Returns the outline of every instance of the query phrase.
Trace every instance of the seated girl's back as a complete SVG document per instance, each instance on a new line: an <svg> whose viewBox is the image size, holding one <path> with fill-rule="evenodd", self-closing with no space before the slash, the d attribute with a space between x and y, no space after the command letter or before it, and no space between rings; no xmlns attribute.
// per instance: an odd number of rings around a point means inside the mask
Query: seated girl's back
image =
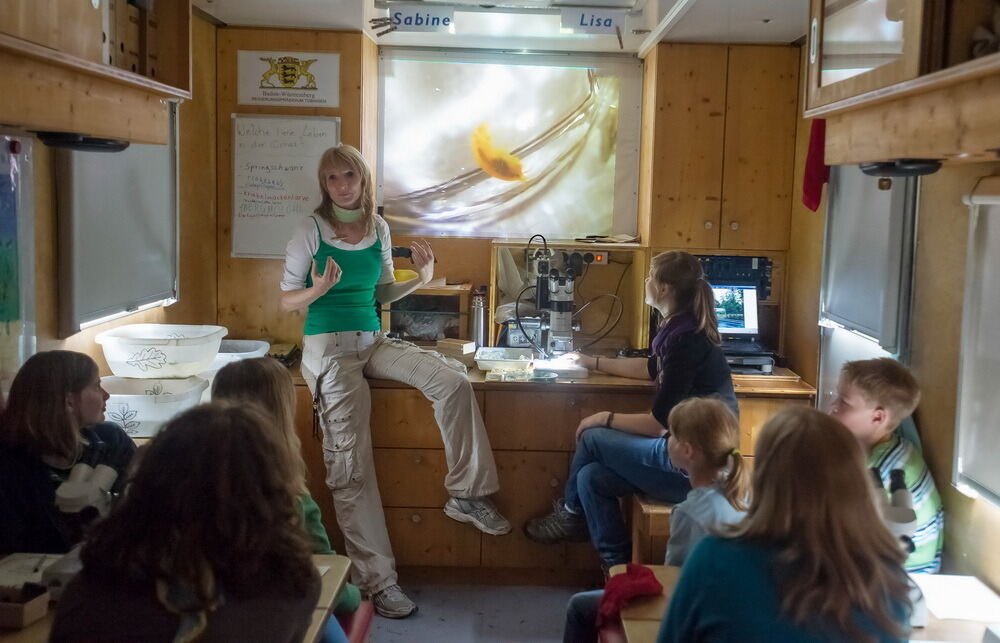
<svg viewBox="0 0 1000 643"><path fill-rule="evenodd" d="M56 612L50 641L235 641L288 642L301 640L317 605L320 585L298 509L303 473L266 427L269 417L254 407L211 404L197 407L175 418L150 442L124 498L104 521L97 525L81 552L84 570L68 584Z"/></svg>

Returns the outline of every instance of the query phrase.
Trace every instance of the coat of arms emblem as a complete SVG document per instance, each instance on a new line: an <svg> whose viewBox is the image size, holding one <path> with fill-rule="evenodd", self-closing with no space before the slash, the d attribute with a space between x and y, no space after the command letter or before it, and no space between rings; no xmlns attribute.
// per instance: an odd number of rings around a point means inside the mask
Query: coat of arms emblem
<svg viewBox="0 0 1000 643"><path fill-rule="evenodd" d="M318 59L304 60L290 56L284 56L279 58L265 57L260 58L261 61L269 63L269 69L261 76L260 88L309 89L317 89L316 77L307 70ZM296 86L303 77L306 83L301 86ZM279 85L273 84L272 77L276 79Z"/></svg>

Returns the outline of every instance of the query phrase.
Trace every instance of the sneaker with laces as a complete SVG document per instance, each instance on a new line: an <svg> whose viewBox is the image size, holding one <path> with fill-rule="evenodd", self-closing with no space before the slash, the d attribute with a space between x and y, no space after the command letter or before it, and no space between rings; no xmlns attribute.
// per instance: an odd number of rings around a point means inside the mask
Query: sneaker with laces
<svg viewBox="0 0 1000 643"><path fill-rule="evenodd" d="M387 587L371 595L375 610L382 616L388 618L404 618L412 614L418 610L417 605L405 595L397 583Z"/></svg>
<svg viewBox="0 0 1000 643"><path fill-rule="evenodd" d="M499 513L492 501L487 498L457 498L451 497L444 507L444 513L449 517L460 522L470 523L486 534L495 535L503 535L511 532L511 526L508 520Z"/></svg>
<svg viewBox="0 0 1000 643"><path fill-rule="evenodd" d="M585 518L581 515L575 514L566 509L563 500L559 499L553 503L553 510L550 514L530 520L524 526L525 535L533 541L544 544L553 544L563 542L584 542L589 540L588 531Z"/></svg>

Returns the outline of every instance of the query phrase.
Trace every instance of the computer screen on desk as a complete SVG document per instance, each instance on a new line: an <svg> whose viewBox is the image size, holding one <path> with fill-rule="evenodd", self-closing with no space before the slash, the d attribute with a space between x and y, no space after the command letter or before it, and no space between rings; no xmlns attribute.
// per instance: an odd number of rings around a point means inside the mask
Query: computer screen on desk
<svg viewBox="0 0 1000 643"><path fill-rule="evenodd" d="M758 334L757 286L712 285L715 301L715 310L719 325L719 331L723 338L736 335L745 336L748 341Z"/></svg>

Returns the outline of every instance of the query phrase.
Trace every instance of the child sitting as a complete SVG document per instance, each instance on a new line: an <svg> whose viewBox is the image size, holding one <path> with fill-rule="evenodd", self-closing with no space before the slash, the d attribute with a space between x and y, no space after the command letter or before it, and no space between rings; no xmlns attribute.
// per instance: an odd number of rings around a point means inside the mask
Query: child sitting
<svg viewBox="0 0 1000 643"><path fill-rule="evenodd" d="M888 486L891 470L902 469L906 485L912 496L913 508L917 516L917 526L912 538L915 548L905 562L906 571L934 573L940 570L943 541L943 516L942 503L934 481L919 449L895 430L903 420L911 414L919 402L920 392L916 380L906 368L890 357L849 362L843 366L835 397L829 413L844 424L858 440L866 453L868 466L877 470L884 485Z"/></svg>
<svg viewBox="0 0 1000 643"><path fill-rule="evenodd" d="M685 500L674 507L670 518L670 538L667 544L665 565L682 566L688 554L703 537L723 524L740 522L745 512L749 479L747 467L739 451L739 423L725 403L714 398L691 398L676 405L670 412L667 449L673 463L688 474L692 489ZM565 643L587 643L597 641L596 617L603 590L578 593L571 598L567 610L564 638Z"/></svg>
<svg viewBox="0 0 1000 643"><path fill-rule="evenodd" d="M658 643L685 643L693 641L739 641L743 643L819 643L823 641L859 641L900 642L906 640L909 615L908 580L902 565L905 555L898 542L885 527L875 505L861 447L848 430L833 418L810 408L796 406L783 409L764 425L756 444L751 503L743 521L702 539L686 560L659 634Z"/></svg>

